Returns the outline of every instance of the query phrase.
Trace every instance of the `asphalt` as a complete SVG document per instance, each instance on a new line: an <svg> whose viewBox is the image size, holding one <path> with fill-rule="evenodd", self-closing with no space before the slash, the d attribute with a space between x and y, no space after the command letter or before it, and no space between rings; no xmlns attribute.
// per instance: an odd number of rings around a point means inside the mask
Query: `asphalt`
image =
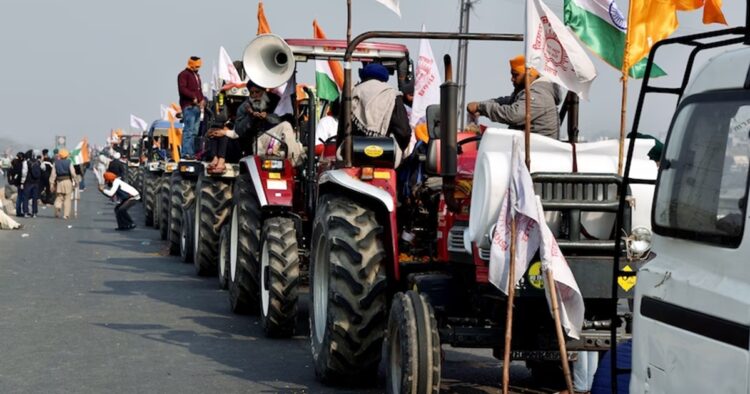
<svg viewBox="0 0 750 394"><path fill-rule="evenodd" d="M301 335L289 340L271 340L264 337L257 317L233 315L229 310L227 294L219 289L216 278L196 278L192 266L168 255L167 244L160 240L157 231L143 226L143 212L140 204L130 211L139 227L129 232L115 232L114 206L92 186L82 194L77 218L68 220L54 219L52 206L41 210L39 217L19 220L25 227L21 230L0 232L0 393L207 393L211 392L234 393L375 393L384 391L382 387L333 388L322 385L314 378L304 317L300 326ZM447 348L443 370L443 391L463 393L499 392L500 364L485 351L466 351ZM514 383L528 381L528 373L520 364L512 367Z"/></svg>

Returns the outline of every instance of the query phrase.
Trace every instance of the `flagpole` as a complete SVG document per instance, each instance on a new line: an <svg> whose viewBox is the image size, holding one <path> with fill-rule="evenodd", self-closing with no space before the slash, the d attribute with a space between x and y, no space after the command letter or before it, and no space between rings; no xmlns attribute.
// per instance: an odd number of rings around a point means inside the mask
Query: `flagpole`
<svg viewBox="0 0 750 394"><path fill-rule="evenodd" d="M618 162L618 168L617 172L619 176L623 175L624 150L625 138L626 121L627 107L627 93L628 77L627 73L623 73L622 80L621 108L620 125L619 143Z"/></svg>
<svg viewBox="0 0 750 394"><path fill-rule="evenodd" d="M574 393L573 388L566 346L565 345L565 339L563 334L557 297L556 284L554 280L553 274L550 269L546 269L545 274L547 278L548 290L550 294L550 298L552 303L552 308L555 324L556 335L558 340L559 349L561 358L561 363L566 384L569 393Z"/></svg>
<svg viewBox="0 0 750 394"><path fill-rule="evenodd" d="M529 72L530 68L527 63L525 67L525 73L524 77L525 85L524 90L525 88L525 163L528 170L531 171L530 166L530 147L531 109L530 79Z"/></svg>
<svg viewBox="0 0 750 394"><path fill-rule="evenodd" d="M517 242L516 229L516 220L515 215L512 215L511 222L511 233L510 256L508 279L508 296L506 310L506 320L503 363L502 382L502 386L503 394L508 394L509 386L509 378L510 356L512 337L513 315L513 310L515 294L515 280L516 246ZM509 193L513 190L510 188Z"/></svg>

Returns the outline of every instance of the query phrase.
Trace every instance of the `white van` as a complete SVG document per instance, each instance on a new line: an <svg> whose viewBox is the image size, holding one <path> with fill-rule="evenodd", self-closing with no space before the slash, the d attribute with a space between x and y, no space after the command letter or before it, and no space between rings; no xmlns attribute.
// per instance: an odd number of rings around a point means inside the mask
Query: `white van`
<svg viewBox="0 0 750 394"><path fill-rule="evenodd" d="M661 162L652 211L653 248L657 256L638 271L637 278L630 393L750 393L750 231L746 231L748 188L748 162L750 158L750 47L725 52L711 59L698 73L683 95L672 121Z"/></svg>

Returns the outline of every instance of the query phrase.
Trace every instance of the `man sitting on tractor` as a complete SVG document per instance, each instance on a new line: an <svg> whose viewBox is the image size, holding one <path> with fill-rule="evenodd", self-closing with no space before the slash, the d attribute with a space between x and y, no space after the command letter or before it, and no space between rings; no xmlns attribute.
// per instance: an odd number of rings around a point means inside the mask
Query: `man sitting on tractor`
<svg viewBox="0 0 750 394"><path fill-rule="evenodd" d="M273 113L279 102L279 97L266 91L266 90L249 80L247 84L249 92L249 97L237 110L235 129L239 137L240 144L243 148L245 154L249 154L253 149L248 147L255 146L255 153L279 156L286 151L286 157L292 160L296 166L301 163L304 158L304 149L297 139L296 134L291 124L285 119L288 115L280 116Z"/></svg>
<svg viewBox="0 0 750 394"><path fill-rule="evenodd" d="M404 152L410 143L411 135L411 130L407 113L401 93L387 82L389 78L389 72L382 64L372 63L367 65L359 71L361 82L352 89L352 105L351 109L353 130L353 135L374 136L391 136L399 146L396 157L396 167L400 164Z"/></svg>
<svg viewBox="0 0 750 394"><path fill-rule="evenodd" d="M467 111L476 117L485 116L493 121L507 124L510 129L524 130L525 124L525 103L526 99L525 88L525 58L522 54L510 60L511 74L511 80L515 89L511 95L481 102L470 102L467 106ZM562 93L559 87L547 78L539 75L538 71L533 68L529 70L530 92L532 97L531 108L531 132L536 133L557 139L559 135L559 126L560 122L557 107L562 102Z"/></svg>

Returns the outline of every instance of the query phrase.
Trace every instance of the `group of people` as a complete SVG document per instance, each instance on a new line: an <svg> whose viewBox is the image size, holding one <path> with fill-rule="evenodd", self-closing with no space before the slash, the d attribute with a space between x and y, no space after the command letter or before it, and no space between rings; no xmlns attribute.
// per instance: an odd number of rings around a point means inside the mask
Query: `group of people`
<svg viewBox="0 0 750 394"><path fill-rule="evenodd" d="M17 217L37 217L39 208L39 200L44 204L54 204L55 210L55 217L66 219L70 218L73 193L81 170L75 167L69 157L69 153L66 149L54 150L54 156L49 156L49 150L44 149L40 155L34 155L34 151L19 152L12 162L7 174L8 183L16 187L17 193L15 210Z"/></svg>

